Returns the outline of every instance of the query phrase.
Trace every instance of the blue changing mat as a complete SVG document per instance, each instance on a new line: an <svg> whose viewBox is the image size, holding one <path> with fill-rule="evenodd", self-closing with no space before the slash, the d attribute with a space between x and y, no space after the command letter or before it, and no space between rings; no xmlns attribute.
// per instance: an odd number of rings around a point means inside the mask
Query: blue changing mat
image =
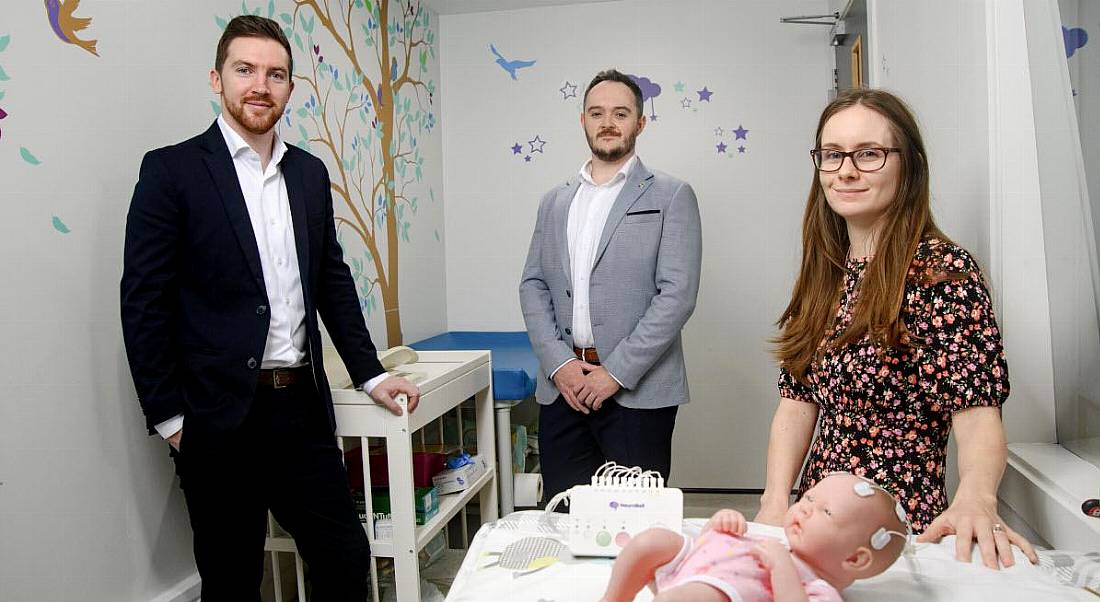
<svg viewBox="0 0 1100 602"><path fill-rule="evenodd" d="M493 368L492 379L494 398L499 401L510 400L522 400L534 394L536 385L535 379L539 366L526 332L504 332L456 331L441 334L424 340L409 344L411 348L420 351L453 350L490 350Z"/></svg>

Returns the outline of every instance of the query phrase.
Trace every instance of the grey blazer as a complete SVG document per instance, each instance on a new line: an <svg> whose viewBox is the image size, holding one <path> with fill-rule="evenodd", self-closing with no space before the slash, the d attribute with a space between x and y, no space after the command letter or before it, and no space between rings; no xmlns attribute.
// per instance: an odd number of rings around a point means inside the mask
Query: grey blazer
<svg viewBox="0 0 1100 602"><path fill-rule="evenodd" d="M680 332L695 308L701 265L701 225L696 196L689 184L660 172L650 172L638 159L610 211L598 246L590 280L590 312L596 348L604 366L624 387L614 397L619 404L632 408L656 408L688 403L689 395ZM519 290L520 301L531 343L541 365L535 397L540 404L551 404L560 394L549 375L574 355L572 333L572 286L567 230L569 208L580 183L579 175L543 195Z"/></svg>

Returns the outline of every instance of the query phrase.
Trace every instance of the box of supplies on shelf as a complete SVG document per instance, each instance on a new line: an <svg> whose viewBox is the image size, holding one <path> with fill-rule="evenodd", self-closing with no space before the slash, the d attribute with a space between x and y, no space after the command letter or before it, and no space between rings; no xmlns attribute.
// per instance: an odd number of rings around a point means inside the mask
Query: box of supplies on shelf
<svg viewBox="0 0 1100 602"><path fill-rule="evenodd" d="M424 513L429 513L439 507L439 499L436 487L417 487L414 491L414 507L417 512ZM388 488L372 488L372 504L375 512L390 512L391 508L389 492Z"/></svg>
<svg viewBox="0 0 1100 602"><path fill-rule="evenodd" d="M432 478L433 483L440 495L462 491L466 489L486 472L488 468L487 462L481 454L469 456L470 462L457 468L448 468L439 473Z"/></svg>

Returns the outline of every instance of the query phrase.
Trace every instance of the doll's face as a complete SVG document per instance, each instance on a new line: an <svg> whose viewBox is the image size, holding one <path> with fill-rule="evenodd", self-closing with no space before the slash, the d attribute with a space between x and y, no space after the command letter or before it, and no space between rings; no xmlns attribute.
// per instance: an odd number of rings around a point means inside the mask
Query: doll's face
<svg viewBox="0 0 1100 602"><path fill-rule="evenodd" d="M872 521L877 522L878 512L869 512L876 504L874 498L862 498L856 495L853 488L860 479L852 475L832 475L824 478L804 494L801 499L789 508L784 519L784 529L792 551L811 564L829 564L847 558L860 547L868 545L870 533L876 528L871 526Z"/></svg>

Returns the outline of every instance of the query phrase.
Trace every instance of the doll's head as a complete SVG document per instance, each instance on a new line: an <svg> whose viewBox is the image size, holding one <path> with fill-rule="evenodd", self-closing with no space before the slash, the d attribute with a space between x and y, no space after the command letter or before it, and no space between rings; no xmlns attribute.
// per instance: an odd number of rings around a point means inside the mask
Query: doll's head
<svg viewBox="0 0 1100 602"><path fill-rule="evenodd" d="M789 508L784 519L784 528L792 553L815 569L821 577L838 589L842 589L858 579L869 578L887 569L901 554L910 532L905 514L892 495L870 480L847 473L835 473L826 476L804 494L801 499Z"/></svg>

